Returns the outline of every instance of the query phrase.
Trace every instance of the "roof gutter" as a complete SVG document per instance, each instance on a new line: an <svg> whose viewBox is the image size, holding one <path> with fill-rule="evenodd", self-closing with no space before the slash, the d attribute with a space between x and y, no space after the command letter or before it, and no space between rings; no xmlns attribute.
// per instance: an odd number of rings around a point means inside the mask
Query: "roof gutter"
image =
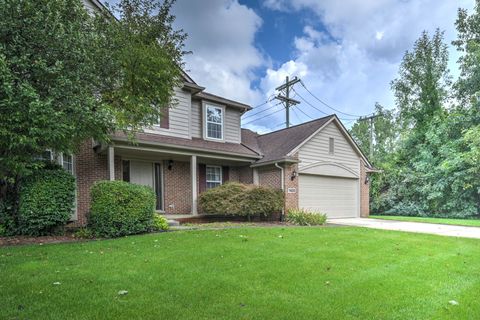
<svg viewBox="0 0 480 320"><path fill-rule="evenodd" d="M276 166L277 163L298 163L299 161L298 159L288 158L282 158L280 159L257 163L252 164L250 167L254 168L255 167L265 166L268 165L272 165L272 164Z"/></svg>

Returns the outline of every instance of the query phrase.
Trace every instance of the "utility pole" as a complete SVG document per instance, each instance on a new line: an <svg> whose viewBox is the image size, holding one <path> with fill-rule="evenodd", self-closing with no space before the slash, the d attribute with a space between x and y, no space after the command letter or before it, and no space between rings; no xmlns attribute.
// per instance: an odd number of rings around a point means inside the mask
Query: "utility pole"
<svg viewBox="0 0 480 320"><path fill-rule="evenodd" d="M380 114L373 114L373 115L366 117L361 117L357 120L360 121L369 121L370 123L370 151L369 153L370 161L373 157L373 138L374 122L373 124L374 119L382 115Z"/></svg>
<svg viewBox="0 0 480 320"><path fill-rule="evenodd" d="M286 127L289 128L290 126L290 106L293 106L300 103L300 101L290 98L290 87L291 87L295 84L301 81L298 77L294 77L291 81L287 75L286 78L285 83L275 89L275 90L279 91L279 94L274 98L281 101L285 103L286 115ZM285 91L285 95L282 95L283 91Z"/></svg>

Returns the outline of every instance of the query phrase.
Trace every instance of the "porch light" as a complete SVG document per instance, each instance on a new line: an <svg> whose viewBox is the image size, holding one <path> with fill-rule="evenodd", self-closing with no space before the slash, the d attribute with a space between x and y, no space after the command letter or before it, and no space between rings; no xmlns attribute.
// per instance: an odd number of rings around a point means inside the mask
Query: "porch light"
<svg viewBox="0 0 480 320"><path fill-rule="evenodd" d="M168 163L168 168L167 166L168 170L172 170L173 164L173 160L169 160Z"/></svg>
<svg viewBox="0 0 480 320"><path fill-rule="evenodd" d="M298 173L294 170L291 175L291 180L293 181L298 175Z"/></svg>
<svg viewBox="0 0 480 320"><path fill-rule="evenodd" d="M369 176L367 175L366 174L365 181L364 183L367 184L369 183Z"/></svg>

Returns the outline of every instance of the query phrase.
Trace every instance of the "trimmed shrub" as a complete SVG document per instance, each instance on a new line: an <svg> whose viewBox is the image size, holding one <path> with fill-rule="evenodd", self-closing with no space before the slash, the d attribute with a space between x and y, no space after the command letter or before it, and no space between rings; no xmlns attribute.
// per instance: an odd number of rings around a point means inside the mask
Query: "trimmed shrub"
<svg viewBox="0 0 480 320"><path fill-rule="evenodd" d="M36 171L23 182L20 191L18 214L18 225L17 232L21 234L36 236L58 233L59 229L68 222L74 210L75 192L75 178L69 173L58 166L53 165Z"/></svg>
<svg viewBox="0 0 480 320"><path fill-rule="evenodd" d="M303 209L289 209L286 217L286 221L293 224L304 226L322 225L325 224L327 218L325 214L320 213L316 212L310 212Z"/></svg>
<svg viewBox="0 0 480 320"><path fill-rule="evenodd" d="M268 187L260 186L256 186L248 189L242 200L241 205L241 212L245 215L250 216L255 215L259 215L268 216L274 213L278 213L282 210L284 202L284 198L282 190Z"/></svg>
<svg viewBox="0 0 480 320"><path fill-rule="evenodd" d="M95 183L91 190L91 207L89 219L89 223L90 227L96 236L107 237L116 237L145 232L149 231L152 225L156 198L152 189L146 186L138 185L122 181L100 181Z"/></svg>
<svg viewBox="0 0 480 320"><path fill-rule="evenodd" d="M220 214L241 215L241 202L249 188L247 185L234 182L229 182L215 188L209 189L200 194L198 201L203 213L208 214Z"/></svg>
<svg viewBox="0 0 480 320"><path fill-rule="evenodd" d="M199 197L199 204L202 210L206 214L219 214L245 216L262 215L267 216L281 211L283 204L283 191L267 187L263 187L238 183L234 182L230 182L223 185L208 190L202 193Z"/></svg>
<svg viewBox="0 0 480 320"><path fill-rule="evenodd" d="M169 225L167 219L164 217L158 214L154 214L153 219L152 225L151 227L151 231L164 231L169 229Z"/></svg>

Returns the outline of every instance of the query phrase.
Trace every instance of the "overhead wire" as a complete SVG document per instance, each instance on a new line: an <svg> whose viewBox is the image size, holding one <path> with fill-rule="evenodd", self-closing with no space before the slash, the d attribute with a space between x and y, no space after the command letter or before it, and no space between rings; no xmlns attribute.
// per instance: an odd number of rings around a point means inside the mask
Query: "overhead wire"
<svg viewBox="0 0 480 320"><path fill-rule="evenodd" d="M244 125L248 125L249 124L260 120L270 116L277 113L281 111L283 111L283 109L278 109L280 110L277 110L273 112L263 116L259 118L254 119L244 124ZM279 105L282 102L280 102L273 106Z"/></svg>
<svg viewBox="0 0 480 320"><path fill-rule="evenodd" d="M246 113L243 115L246 115L243 119L251 117L263 112L265 110L271 109L274 106L270 106L270 108L265 109L259 112L253 113L247 115L248 112L251 111L255 111L271 102L274 98L274 94L270 95L268 99L264 102L256 106L250 110Z"/></svg>
<svg viewBox="0 0 480 320"><path fill-rule="evenodd" d="M371 115L370 114L364 115L359 115L347 113L333 107L328 104L321 99L319 98L310 91L302 80L300 80L300 83L303 88L314 98L325 106L341 114L348 116L357 117L357 118L360 117Z"/></svg>
<svg viewBox="0 0 480 320"><path fill-rule="evenodd" d="M296 92L298 97L304 102L316 110L320 112L325 115L329 115L329 114L322 110L317 107L304 98L304 97L292 88L292 90ZM358 118L352 118L354 119L348 118L340 118L338 119L345 120L356 120L361 117L356 117Z"/></svg>

